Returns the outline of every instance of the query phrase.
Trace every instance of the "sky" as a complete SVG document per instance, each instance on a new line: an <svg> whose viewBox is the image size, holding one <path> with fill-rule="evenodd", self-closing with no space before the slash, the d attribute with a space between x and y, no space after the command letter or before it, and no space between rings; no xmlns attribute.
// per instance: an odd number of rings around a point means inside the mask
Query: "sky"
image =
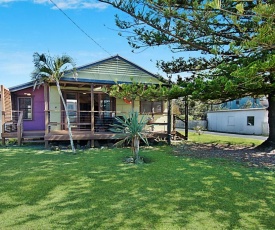
<svg viewBox="0 0 275 230"><path fill-rule="evenodd" d="M141 52L140 51L132 52L133 49L129 46L126 38L118 35L119 29L115 24L115 13L125 18L130 17L111 6L101 3L95 0L52 0L64 13L57 9L51 1L45 0L0 0L0 84L8 88L31 81L30 74L34 68L33 63L33 52L50 54L52 56L66 54L72 57L76 63L76 66L80 66L95 62L118 54L130 61L155 74L159 73L165 76L156 66L156 60L171 60L173 54L165 47L151 47Z"/></svg>

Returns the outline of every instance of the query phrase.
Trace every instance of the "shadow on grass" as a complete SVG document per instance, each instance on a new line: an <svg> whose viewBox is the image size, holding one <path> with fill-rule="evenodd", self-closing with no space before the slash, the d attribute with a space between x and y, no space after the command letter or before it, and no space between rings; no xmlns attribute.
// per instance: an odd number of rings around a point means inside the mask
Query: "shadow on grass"
<svg viewBox="0 0 275 230"><path fill-rule="evenodd" d="M122 162L123 157L129 155L129 149L109 149L80 151L76 156L66 152L52 152L41 149L21 148L0 149L0 177L1 181L0 194L0 223L3 228L18 229L84 229L201 229L249 229L253 228L272 229L275 225L274 219L275 205L273 198L275 194L274 173L243 167L224 160L216 160L185 158L170 155L171 149L167 146L142 150L141 155L151 160L150 164L136 165L126 164Z"/></svg>

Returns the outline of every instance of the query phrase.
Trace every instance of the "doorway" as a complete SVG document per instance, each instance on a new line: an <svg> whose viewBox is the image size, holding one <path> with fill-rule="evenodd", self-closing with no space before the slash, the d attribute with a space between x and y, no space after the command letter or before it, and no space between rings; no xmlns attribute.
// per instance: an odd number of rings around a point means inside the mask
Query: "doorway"
<svg viewBox="0 0 275 230"><path fill-rule="evenodd" d="M107 94L100 92L94 94L94 111L91 111L92 106L91 99L91 92L64 92L64 96L67 106L72 129L75 130L91 130L91 122L93 116L94 120L95 126L103 126L109 124L115 115L115 98L111 97ZM65 114L61 117L67 129L67 122Z"/></svg>

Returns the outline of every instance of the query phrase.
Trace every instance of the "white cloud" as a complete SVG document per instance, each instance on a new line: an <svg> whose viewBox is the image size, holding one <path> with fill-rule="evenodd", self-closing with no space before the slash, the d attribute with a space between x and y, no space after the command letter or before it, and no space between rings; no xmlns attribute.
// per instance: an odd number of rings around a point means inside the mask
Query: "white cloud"
<svg viewBox="0 0 275 230"><path fill-rule="evenodd" d="M85 0L51 0L53 1L48 0L33 0L33 3L38 4L44 4L53 5L53 2L60 8L63 9L104 9L108 7L108 5L104 3L98 2L94 0L89 0L91 1ZM8 6L8 4L14 2L19 2L30 1L32 0L0 0L0 6ZM57 9L55 8L57 7L53 6L52 9Z"/></svg>
<svg viewBox="0 0 275 230"><path fill-rule="evenodd" d="M66 0L68 1L62 0L53 0L53 1L59 8L64 9L103 9L107 8L107 4L103 3L96 2L95 0L88 1L82 0ZM54 4L49 0L34 0L34 3L39 4L43 4L47 3L50 4ZM56 9L55 5L52 9Z"/></svg>

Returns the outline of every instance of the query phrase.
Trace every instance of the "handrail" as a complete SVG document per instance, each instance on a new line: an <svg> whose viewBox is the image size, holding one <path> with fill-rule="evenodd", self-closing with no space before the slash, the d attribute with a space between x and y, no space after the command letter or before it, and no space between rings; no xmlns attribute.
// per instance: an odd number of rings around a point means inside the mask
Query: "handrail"
<svg viewBox="0 0 275 230"><path fill-rule="evenodd" d="M67 110L70 112L78 112L83 113L81 112L85 113L83 112L90 113L100 113L98 112L105 113L113 113L111 112L116 113L128 113L126 112L119 111L115 111L109 110L111 111L103 110L105 111L100 110L102 111L98 111L94 110L96 111L79 110ZM60 110L56 109L58 110L43 110L46 112L65 112L65 110Z"/></svg>
<svg viewBox="0 0 275 230"><path fill-rule="evenodd" d="M19 116L17 124L17 133L18 145L21 145L22 143L23 127L23 112L21 111L19 111Z"/></svg>
<svg viewBox="0 0 275 230"><path fill-rule="evenodd" d="M121 116L128 113L124 112L112 110L97 111L83 110L69 110L69 116L71 128L75 131L89 131L92 133L96 132L100 132L103 130L108 131L110 127L115 121L115 116ZM45 126L46 134L57 131L66 130L68 129L67 124L67 118L64 110L56 109L50 109L44 110L46 118ZM157 129L162 129L166 130L164 126L167 126L167 122L163 120L156 120L151 123L152 130L154 130L153 125L158 125ZM138 114L143 115L142 112Z"/></svg>

